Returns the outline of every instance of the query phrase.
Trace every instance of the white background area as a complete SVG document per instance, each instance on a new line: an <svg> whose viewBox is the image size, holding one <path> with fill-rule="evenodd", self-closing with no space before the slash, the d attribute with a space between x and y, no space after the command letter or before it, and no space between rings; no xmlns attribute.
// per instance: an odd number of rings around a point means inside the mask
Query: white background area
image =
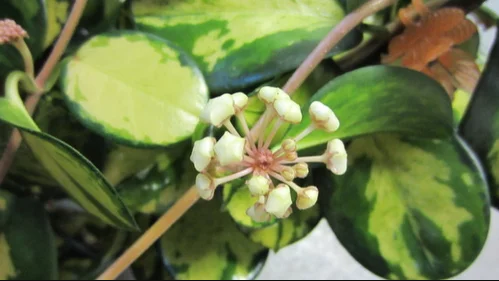
<svg viewBox="0 0 499 281"><path fill-rule="evenodd" d="M272 253L258 279L265 280L351 280L382 280L362 267L341 245L324 219L308 236L298 242L283 249L277 253ZM488 239L483 251L473 265L453 280L496 280L499 276L499 213L495 208L492 212L492 219ZM495 38L495 30L490 30L481 34L481 51L487 54L491 44ZM499 12L499 0L488 0L485 5L491 8L497 13Z"/></svg>

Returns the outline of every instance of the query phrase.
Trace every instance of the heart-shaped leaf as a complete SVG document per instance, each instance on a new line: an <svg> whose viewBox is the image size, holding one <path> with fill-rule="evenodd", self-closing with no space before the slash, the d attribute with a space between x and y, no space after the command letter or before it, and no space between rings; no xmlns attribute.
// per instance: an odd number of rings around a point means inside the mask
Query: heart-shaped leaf
<svg viewBox="0 0 499 281"><path fill-rule="evenodd" d="M341 5L337 1L323 0L306 0L302 1L286 0L248 0L244 1L232 0L206 1L202 0L186 1L158 1L143 0L132 3L138 29L153 33L176 43L192 55L205 75L210 91L217 93L233 91L252 86L296 68L326 35L345 15ZM361 39L359 32L350 32L329 54L335 54L355 46Z"/></svg>
<svg viewBox="0 0 499 281"><path fill-rule="evenodd" d="M499 31L496 36L496 40L489 56L489 59L484 70L481 78L476 88L466 113L460 125L459 132L477 154L481 161L485 165L493 199L494 205L499 208L499 106L499 82L497 78L499 74Z"/></svg>
<svg viewBox="0 0 499 281"><path fill-rule="evenodd" d="M355 259L372 272L384 278L393 279L447 279L460 273L473 263L481 251L487 237L490 220L490 204L484 176L473 156L463 142L456 138L451 140L434 140L407 138L396 135L373 135L353 140L348 148L349 162L347 174L340 176L334 176L335 188L332 196L325 201L325 216L340 241Z"/></svg>
<svg viewBox="0 0 499 281"><path fill-rule="evenodd" d="M176 280L196 280L200 278L204 280L229 280L252 279L258 274L268 255L268 250L250 240L242 233L238 229L228 214L220 211L220 202L214 200L209 202L201 201L191 208L160 240L163 257L168 268L172 273Z"/></svg>
<svg viewBox="0 0 499 281"><path fill-rule="evenodd" d="M83 208L104 221L115 226L131 229L135 229L135 221L113 188L105 179L94 165L69 145L51 136L40 131L27 112L17 92L17 84L21 79L28 80L22 72L13 72L8 76L6 89L7 97L0 99L0 120L20 129L23 139L46 169L52 176ZM25 84L34 83L26 80Z"/></svg>
<svg viewBox="0 0 499 281"><path fill-rule="evenodd" d="M439 84L427 76L418 72L404 68L388 66L371 66L349 72L335 79L323 87L304 108L303 120L300 124L291 127L286 136L290 138L295 137L310 125L311 121L308 109L311 102L320 101L330 107L335 112L341 123L339 130L333 133L316 130L298 143L298 148L303 149L322 144L334 138L348 138L361 135L380 132L392 132L423 137L449 137L453 129L452 108L447 94Z"/></svg>
<svg viewBox="0 0 499 281"><path fill-rule="evenodd" d="M9 195L9 205L4 207L9 208L7 220L0 227L0 280L54 280L57 276L57 255L54 235L49 221L42 204L35 200L15 198ZM5 191L0 194L0 205L5 196ZM5 211L0 207L0 219Z"/></svg>
<svg viewBox="0 0 499 281"><path fill-rule="evenodd" d="M169 42L145 33L124 31L98 35L86 42L63 68L61 86L67 98L68 105L84 124L102 135L127 144L145 146L166 146L190 137L199 121L199 116L208 98L208 93L202 74L186 54Z"/></svg>

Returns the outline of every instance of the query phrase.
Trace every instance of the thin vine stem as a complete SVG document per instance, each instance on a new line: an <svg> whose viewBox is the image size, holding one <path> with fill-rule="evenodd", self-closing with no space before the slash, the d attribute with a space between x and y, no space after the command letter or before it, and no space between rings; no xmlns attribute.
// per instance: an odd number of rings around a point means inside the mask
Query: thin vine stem
<svg viewBox="0 0 499 281"><path fill-rule="evenodd" d="M46 83L67 47L71 39L80 20L88 0L76 0L67 21L48 58L35 80L40 90L28 96L24 104L26 109L31 116L33 114L44 90ZM17 129L14 129L0 160L0 184L3 182L12 164L17 151L21 145L22 139L21 135ZM24 70L30 73L31 69L28 68Z"/></svg>

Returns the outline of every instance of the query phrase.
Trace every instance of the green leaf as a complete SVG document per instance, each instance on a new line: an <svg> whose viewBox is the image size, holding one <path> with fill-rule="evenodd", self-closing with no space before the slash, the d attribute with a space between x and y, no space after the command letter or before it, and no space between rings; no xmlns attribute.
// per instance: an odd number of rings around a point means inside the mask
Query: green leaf
<svg viewBox="0 0 499 281"><path fill-rule="evenodd" d="M174 163L172 158L166 156L156 162L157 163L147 168L136 175L126 180L116 187L125 204L133 211L149 214L163 214L193 185L197 172L188 158L180 159Z"/></svg>
<svg viewBox="0 0 499 281"><path fill-rule="evenodd" d="M0 19L9 18L14 20L28 32L29 36L26 41L35 59L43 52L43 41L46 30L46 17L44 4L44 0L3 0L0 4ZM0 45L0 54L3 54L4 47Z"/></svg>
<svg viewBox="0 0 499 281"><path fill-rule="evenodd" d="M12 209L11 205L12 205L15 198L9 193L4 191L0 190L0 230L4 228L3 227L6 223L10 215L11 209Z"/></svg>
<svg viewBox="0 0 499 281"><path fill-rule="evenodd" d="M237 90L259 84L269 79L296 68L326 35L346 15L341 6L337 1L326 0L306 0L302 1L286 0L269 0L265 1L253 0L242 1L234 0L207 1L203 0L185 1L166 1L143 0L132 3L138 29L152 33L172 41L191 54L205 75L210 91L217 93ZM360 35L355 31L348 34L329 54L333 55L353 47L361 40Z"/></svg>
<svg viewBox="0 0 499 281"><path fill-rule="evenodd" d="M84 44L64 67L61 82L69 107L86 126L105 136L126 144L145 146L166 146L186 139L190 137L199 121L198 117L208 98L208 93L203 77L197 67L186 54L169 42L148 34L147 33L131 32L116 32L95 36ZM140 70L136 68L140 64Z"/></svg>
<svg viewBox="0 0 499 281"><path fill-rule="evenodd" d="M306 210L294 210L293 215L292 213L288 219L278 220L277 223L267 227L259 229L251 230L248 235L251 240L275 251L277 251L300 240L310 233L316 226L319 222L321 218L320 210L318 206L315 206Z"/></svg>
<svg viewBox="0 0 499 281"><path fill-rule="evenodd" d="M220 202L214 200L209 202L201 201L193 207L161 238L160 243L163 257L168 267L172 272L176 280L196 280L200 278L204 280L221 280L252 279L259 273L268 255L268 250L249 240L244 234L239 231L227 213L223 213L219 211Z"/></svg>
<svg viewBox="0 0 499 281"><path fill-rule="evenodd" d="M499 82L497 78L499 74L499 30L494 45L489 56L488 61L473 95L470 104L460 125L459 132L477 154L481 161L485 167L493 200L495 206L499 208L499 106Z"/></svg>
<svg viewBox="0 0 499 281"><path fill-rule="evenodd" d="M299 124L291 127L285 137L291 138L296 136L311 124L310 116L308 112L309 105L314 101L320 101L333 109L341 124L339 130L333 133L328 133L318 130L309 135L298 143L298 148L303 149L319 145L335 138L350 138L356 136L380 132L393 132L421 137L438 138L450 136L453 129L452 109L448 96L442 87L435 81L423 74L404 68L388 66L371 66L349 72L333 80L316 93L303 109L303 121Z"/></svg>
<svg viewBox="0 0 499 281"><path fill-rule="evenodd" d="M12 199L10 206L10 215L4 226L0 228L0 280L54 280L57 275L57 256L54 236L49 221L42 204L32 199L17 199Z"/></svg>
<svg viewBox="0 0 499 281"><path fill-rule="evenodd" d="M26 77L17 72L9 75L7 86L7 97L0 99L0 120L20 129L23 139L33 152L36 157L57 182L84 208L91 213L104 221L117 227L135 229L135 221L113 188L103 177L96 167L76 150L67 144L41 131L30 117L16 92L15 85L19 80ZM19 74L23 78L18 78Z"/></svg>
<svg viewBox="0 0 499 281"><path fill-rule="evenodd" d="M450 140L434 140L407 138L396 135L373 135L353 140L348 148L349 162L347 174L340 176L333 176L336 188L324 207L326 218L340 241L355 259L372 272L384 278L393 279L447 279L460 273L473 263L481 251L487 237L490 220L490 208L486 182L476 160L464 143L457 138Z"/></svg>

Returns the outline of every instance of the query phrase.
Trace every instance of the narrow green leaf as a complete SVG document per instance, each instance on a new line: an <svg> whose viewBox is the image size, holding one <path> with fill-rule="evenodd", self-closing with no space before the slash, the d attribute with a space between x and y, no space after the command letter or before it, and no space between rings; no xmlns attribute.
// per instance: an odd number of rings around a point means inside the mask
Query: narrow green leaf
<svg viewBox="0 0 499 281"><path fill-rule="evenodd" d="M0 120L21 130L23 139L33 152L35 156L52 176L83 208L104 221L117 227L135 229L135 221L113 188L103 177L97 168L88 160L72 147L56 138L42 132L38 128L27 112L19 96L14 93L18 90L12 86L18 73L13 73L8 77L7 98L0 98Z"/></svg>
<svg viewBox="0 0 499 281"><path fill-rule="evenodd" d="M201 201L193 207L161 238L160 243L163 256L167 266L172 272L176 280L231 280L252 279L258 274L268 255L268 250L250 240L242 233L237 228L227 213L223 213L219 211L220 202L214 200L209 202Z"/></svg>
<svg viewBox="0 0 499 281"><path fill-rule="evenodd" d="M10 209L10 215L4 226L0 228L0 280L54 280L57 276L57 255L54 236L49 221L42 204L32 199L17 199L11 199Z"/></svg>
<svg viewBox="0 0 499 281"><path fill-rule="evenodd" d="M69 107L84 124L102 135L123 143L138 146L164 146L179 142L191 136L199 122L199 116L208 98L207 88L202 75L196 66L184 52L169 42L145 33L125 31L98 35L87 41L64 67L61 82L61 86L66 96Z"/></svg>
<svg viewBox="0 0 499 281"><path fill-rule="evenodd" d="M276 76L296 68L316 46L321 39L346 15L338 1L322 0L269 0L265 1L253 0L240 1L232 0L206 1L202 0L186 1L163 1L142 0L132 3L138 29L152 33L174 42L191 54L205 75L211 92L218 93L229 92L256 85ZM333 55L353 47L362 39L359 33L355 31L348 34L329 54Z"/></svg>
<svg viewBox="0 0 499 281"><path fill-rule="evenodd" d="M499 207L499 105L499 82L497 78L499 74L499 30L495 42L490 54L481 78L473 94L470 104L460 125L459 132L477 154L485 167L491 190L494 206Z"/></svg>
<svg viewBox="0 0 499 281"><path fill-rule="evenodd" d="M356 136L380 132L394 132L422 137L441 138L450 136L453 126L452 110L450 101L444 89L435 81L423 74L404 68L388 66L371 66L349 72L333 80L316 93L303 109L303 121L298 125L292 126L285 137L291 138L296 136L312 123L308 111L309 105L314 101L320 101L333 109L341 124L339 130L333 133L328 133L318 130L309 135L298 143L299 150L322 144L334 138L350 138Z"/></svg>
<svg viewBox="0 0 499 281"><path fill-rule="evenodd" d="M324 206L326 218L340 241L355 259L372 272L384 278L393 279L447 279L460 273L473 263L481 251L487 237L490 220L490 205L485 178L475 159L463 142L456 138L449 140L434 140L407 138L396 135L373 135L353 140L348 148L349 158L348 172L344 175L333 177L336 188Z"/></svg>

